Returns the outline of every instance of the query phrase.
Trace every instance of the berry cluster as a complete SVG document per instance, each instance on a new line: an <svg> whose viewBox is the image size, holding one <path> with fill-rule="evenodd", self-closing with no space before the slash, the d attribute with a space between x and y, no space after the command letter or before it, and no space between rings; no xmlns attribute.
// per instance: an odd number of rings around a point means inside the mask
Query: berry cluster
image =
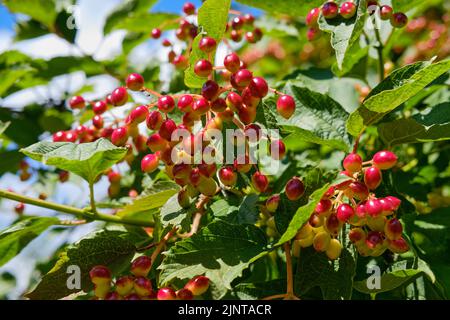
<svg viewBox="0 0 450 320"><path fill-rule="evenodd" d="M307 32L307 38L310 42L320 37L321 31L318 27L318 21L320 14L327 20L337 19L339 17L345 19L350 19L354 17L357 10L357 5L352 1L343 2L340 6L335 1L328 1L320 7L311 9L306 18L306 24L309 28ZM393 12L393 8L387 5L379 6L378 1L369 1L367 6L370 14L374 14L378 9L381 21L389 20L391 24L394 28L402 28L407 24L408 20L407 16L401 12Z"/></svg>
<svg viewBox="0 0 450 320"><path fill-rule="evenodd" d="M198 27L194 22L190 22L187 18L189 16L196 16L196 9L193 3L187 2L183 5L183 13L186 15L175 20L179 25L175 32L177 39L186 42L186 48L182 52L177 54L173 49L173 45L167 38L162 41L163 46L172 48L171 49L168 54L168 61L178 68L183 69L187 67L188 61L187 57L190 53L193 39L198 35ZM249 14L243 14L232 9L229 13L235 16L227 23L226 28L225 36L229 39L235 42L240 42L243 38L249 43L256 43L262 38L263 34L260 28L254 27L254 23L255 19L253 15ZM206 51L210 52L214 50L216 45L214 39L210 38L207 43L206 39L203 43ZM159 39L162 34L161 28L154 28L151 32L151 37L154 39Z"/></svg>
<svg viewBox="0 0 450 320"><path fill-rule="evenodd" d="M209 286L209 279L204 276L197 276L188 281L183 288L176 291L170 287L165 287L155 290L151 280L148 276L152 265L150 257L144 255L135 259L132 263L130 269L131 275L124 275L117 278L113 281L112 273L106 266L98 265L93 267L89 272L90 278L94 286L94 291L95 299L112 300L191 300L196 296L200 296L208 290Z"/></svg>
<svg viewBox="0 0 450 320"><path fill-rule="evenodd" d="M349 224L351 228L348 234L350 240L355 246L361 256L380 256L387 249L395 253L403 253L409 250L409 246L402 236L403 229L401 223L396 216L396 212L402 202L394 196L377 198L374 192L382 181L382 171L392 168L398 162L395 154L389 151L378 151L369 162L363 162L361 157L357 153L352 153L346 156L343 162L344 170L340 173L349 179L330 188L317 205L308 222L297 233L293 248L294 253L298 253L300 247L308 247L312 245L318 252L325 252L329 259L334 260L340 256L343 246L337 238L345 224Z"/></svg>

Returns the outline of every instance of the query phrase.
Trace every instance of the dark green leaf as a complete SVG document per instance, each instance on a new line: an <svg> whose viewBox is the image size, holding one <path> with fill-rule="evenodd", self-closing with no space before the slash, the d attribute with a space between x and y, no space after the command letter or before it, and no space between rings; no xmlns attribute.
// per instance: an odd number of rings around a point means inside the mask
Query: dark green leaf
<svg viewBox="0 0 450 320"><path fill-rule="evenodd" d="M254 224L257 220L259 214L259 210L257 206L258 198L257 194L252 194L245 196L242 200L233 198L221 199L214 202L211 206L214 216L224 220L231 223L240 224Z"/></svg>
<svg viewBox="0 0 450 320"><path fill-rule="evenodd" d="M312 8L316 7L320 7L324 2L320 0L304 0L299 2L298 0L286 0L282 1L264 0L238 0L238 2L254 7L262 9L270 13L280 13L289 15L294 16L305 16Z"/></svg>
<svg viewBox="0 0 450 320"><path fill-rule="evenodd" d="M373 294L390 291L395 289L406 285L410 283L424 273L420 270L410 269L405 270L397 270L392 272L386 273L381 276L379 289L368 289L368 282L370 279L360 281L356 281L353 285L354 288L362 293Z"/></svg>

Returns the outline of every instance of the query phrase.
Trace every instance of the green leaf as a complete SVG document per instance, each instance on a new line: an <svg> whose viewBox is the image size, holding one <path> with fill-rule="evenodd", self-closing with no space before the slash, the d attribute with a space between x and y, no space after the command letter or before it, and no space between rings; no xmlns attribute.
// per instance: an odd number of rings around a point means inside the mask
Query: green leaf
<svg viewBox="0 0 450 320"><path fill-rule="evenodd" d="M53 25L54 20L55 21L57 14L54 1L52 0L23 0L19 1L13 0L4 0L3 3L11 12L24 14L42 23L48 27Z"/></svg>
<svg viewBox="0 0 450 320"><path fill-rule="evenodd" d="M71 274L67 272L69 266L79 266L81 274L81 289L88 293L93 287L89 277L89 272L91 268L97 265L104 265L109 267L113 274L122 272L127 268L136 251L135 245L128 238L129 234L122 231L115 231L103 230L93 234L83 239L76 244L69 247L67 251L63 252L53 268L44 276L35 289L26 295L27 298L34 300L52 300L59 299L80 291L79 289L69 289L67 283L68 279Z"/></svg>
<svg viewBox="0 0 450 320"><path fill-rule="evenodd" d="M412 269L408 269L404 270L399 270L383 274L380 280L380 288L368 289L368 281L370 284L370 278L360 281L356 281L353 285L354 289L358 290L360 292L370 294L375 294L390 291L395 289L406 285L410 283L416 279L424 273L420 270Z"/></svg>
<svg viewBox="0 0 450 320"><path fill-rule="evenodd" d="M201 229L199 233L195 234L191 237L178 242L165 253L166 256L159 268L161 272L159 281L162 286L177 278L182 279L192 278L194 276L203 274L210 278L212 284L213 298L218 299L224 295L226 291L231 289L231 284L233 280L241 276L243 270L247 268L250 264L266 254L267 241L263 231L252 225L235 225L222 221L216 221Z"/></svg>
<svg viewBox="0 0 450 320"><path fill-rule="evenodd" d="M53 133L62 130L66 130L70 129L71 125L73 122L73 118L72 113L67 111L61 112L55 109L47 109L44 113L38 120L40 126L46 131Z"/></svg>
<svg viewBox="0 0 450 320"><path fill-rule="evenodd" d="M136 14L148 11L158 0L127 0L120 4L110 13L106 19L103 31L105 35L116 29L116 25L125 19L131 14ZM151 29L147 30L148 33Z"/></svg>
<svg viewBox="0 0 450 320"><path fill-rule="evenodd" d="M13 258L34 239L51 226L59 223L59 219L52 217L27 217L12 225L0 232L0 267Z"/></svg>
<svg viewBox="0 0 450 320"><path fill-rule="evenodd" d="M158 28L164 30L175 29L178 25L175 19L179 18L179 15L172 14L166 13L158 13L142 12L135 14L131 14L127 16L121 20L115 25L114 29L125 29L131 32L141 33L145 33L148 40L148 32L154 28Z"/></svg>
<svg viewBox="0 0 450 320"><path fill-rule="evenodd" d="M195 205L188 208L182 208L179 204L177 199L178 195L176 194L169 199L167 201L162 207L160 213L160 218L163 228L166 228L170 226L175 227L182 227L182 229L187 230L189 229L191 217L195 210Z"/></svg>
<svg viewBox="0 0 450 320"><path fill-rule="evenodd" d="M0 175L2 175L7 172L15 172L19 169L19 165L20 161L24 158L23 154L15 150L11 150L13 151L5 151L0 153Z"/></svg>
<svg viewBox="0 0 450 320"><path fill-rule="evenodd" d="M321 14L318 21L319 27L322 31L331 33L331 45L334 49L336 54L337 66L341 74L348 72L359 59L355 59L355 55L360 54L367 54L368 51L360 51L359 44L358 44L361 33L362 33L367 15L367 0L359 0L356 15L350 19L346 19L340 16L333 19L325 19Z"/></svg>
<svg viewBox="0 0 450 320"><path fill-rule="evenodd" d="M3 132L7 129L10 124L10 122L4 122L0 121L0 135L4 133Z"/></svg>
<svg viewBox="0 0 450 320"><path fill-rule="evenodd" d="M221 40L225 31L225 27L228 19L228 14L232 0L206 0L198 10L198 16L199 34L194 38L192 46L192 51L189 58L189 66L185 71L185 75L184 80L187 87L194 88L199 88L202 86L206 79L197 76L194 72L194 65L199 60L208 58L208 54L200 50L198 45L200 41L205 35L214 38L218 44ZM215 51L210 54L211 58L215 56Z"/></svg>
<svg viewBox="0 0 450 320"><path fill-rule="evenodd" d="M42 36L48 33L49 32L45 25L33 19L29 19L31 20L19 21L17 22L16 26L16 30L15 38L14 36L15 41L19 41L26 40Z"/></svg>
<svg viewBox="0 0 450 320"><path fill-rule="evenodd" d="M360 107L351 114L347 122L347 131L354 136L358 136L368 126L374 124L380 120L388 113L395 109L410 98L417 94L433 81L443 74L450 70L450 59L432 64L431 62L418 62L398 69L393 72L382 82L372 90L365 100L362 106Z"/></svg>
<svg viewBox="0 0 450 320"><path fill-rule="evenodd" d="M300 1L296 0L285 0L281 1L265 0L237 0L241 3L250 6L262 9L270 13L277 13L286 14L292 16L305 16L311 9L315 7L319 7L323 4L323 0L304 0Z"/></svg>
<svg viewBox="0 0 450 320"><path fill-rule="evenodd" d="M19 68L0 71L0 95L2 95L12 86L19 80L26 75L35 71L34 69L27 67L19 67Z"/></svg>
<svg viewBox="0 0 450 320"><path fill-rule="evenodd" d="M273 280L261 282L247 283L240 283L234 288L232 293L233 297L242 300L255 300L274 295L279 294L286 290L286 279L277 279Z"/></svg>
<svg viewBox="0 0 450 320"><path fill-rule="evenodd" d="M258 198L257 194L251 194L246 196L242 199L237 199L231 196L226 199L221 199L213 203L210 207L213 212L214 216L230 223L237 224L253 224L258 220L259 210L257 206Z"/></svg>
<svg viewBox="0 0 450 320"><path fill-rule="evenodd" d="M450 103L444 103L428 109L425 111L410 118L397 120L385 123L381 123L378 127L379 135L383 142L389 146L408 143L449 140L450 138Z"/></svg>
<svg viewBox="0 0 450 320"><path fill-rule="evenodd" d="M90 183L94 183L97 177L114 164L123 158L127 152L126 148L114 146L108 139L103 138L91 143L78 144L66 142L53 142L43 141L32 145L20 151L34 160L40 161L47 165L52 165L64 170L72 172L80 176Z"/></svg>

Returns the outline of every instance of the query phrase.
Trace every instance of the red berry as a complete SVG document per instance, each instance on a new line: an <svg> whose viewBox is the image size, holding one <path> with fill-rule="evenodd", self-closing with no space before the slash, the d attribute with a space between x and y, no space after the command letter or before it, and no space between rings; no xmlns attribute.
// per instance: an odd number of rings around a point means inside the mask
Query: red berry
<svg viewBox="0 0 450 320"><path fill-rule="evenodd" d="M115 171L110 171L108 174L108 178L109 182L113 183L117 183L120 182L121 178L121 174L119 172Z"/></svg>
<svg viewBox="0 0 450 320"><path fill-rule="evenodd" d="M226 104L232 111L236 112L241 108L243 103L242 98L238 93L231 91L230 91L227 96L226 99Z"/></svg>
<svg viewBox="0 0 450 320"><path fill-rule="evenodd" d="M167 95L165 96L163 96L159 97L157 104L159 110L164 113L169 113L173 110L175 106L175 102L173 98L171 96Z"/></svg>
<svg viewBox="0 0 450 320"><path fill-rule="evenodd" d="M365 204L367 204L364 202L359 204L358 203L356 210L356 214L359 219L363 219L365 218L367 213Z"/></svg>
<svg viewBox="0 0 450 320"><path fill-rule="evenodd" d="M133 91L138 91L142 89L144 85L144 79L141 74L136 73L132 73L127 77L126 82L126 84L127 88Z"/></svg>
<svg viewBox="0 0 450 320"><path fill-rule="evenodd" d="M128 94L126 88L122 87L117 87L111 94L111 100L114 106L121 106L125 104L128 100Z"/></svg>
<svg viewBox="0 0 450 320"><path fill-rule="evenodd" d="M367 6L369 14L371 15L376 12L376 10L378 7L378 1L376 0L371 0L367 2Z"/></svg>
<svg viewBox="0 0 450 320"><path fill-rule="evenodd" d="M197 186L200 182L201 176L200 172L198 168L193 168L191 171L189 178L190 183L194 186Z"/></svg>
<svg viewBox="0 0 450 320"><path fill-rule="evenodd" d="M226 186L232 186L236 184L237 180L237 175L234 171L232 167L222 167L219 171L219 178L222 183Z"/></svg>
<svg viewBox="0 0 450 320"><path fill-rule="evenodd" d="M241 62L237 54L233 53L232 53L225 56L224 61L224 65L227 70L233 73L237 72L239 70Z"/></svg>
<svg viewBox="0 0 450 320"><path fill-rule="evenodd" d="M263 174L261 172L257 171L252 176L251 180L254 187L258 192L264 192L267 190L269 182L268 183L268 178Z"/></svg>
<svg viewBox="0 0 450 320"><path fill-rule="evenodd" d="M119 127L119 128L113 130L111 137L111 141L114 145L119 146L124 146L128 139L128 133L126 128L124 127Z"/></svg>
<svg viewBox="0 0 450 320"><path fill-rule="evenodd" d="M177 105L180 110L180 111L185 112L183 113L189 112L193 109L192 108L194 101L192 95L186 94L187 95L183 95L179 98L178 103Z"/></svg>
<svg viewBox="0 0 450 320"><path fill-rule="evenodd" d="M225 99L222 98L218 98L211 102L211 110L218 113L220 112L224 112L227 108L227 105Z"/></svg>
<svg viewBox="0 0 450 320"><path fill-rule="evenodd" d="M393 13L390 19L390 21L393 27L396 28L401 28L405 26L407 24L408 20L407 16L403 13L399 12L400 13Z"/></svg>
<svg viewBox="0 0 450 320"><path fill-rule="evenodd" d="M406 242L404 238L400 238L396 240L392 240L388 241L388 247L392 252L397 253L403 253L408 251L409 250L409 246L407 242Z"/></svg>
<svg viewBox="0 0 450 320"><path fill-rule="evenodd" d="M327 19L331 19L336 17L338 14L339 9L337 4L334 2L330 1L323 4L322 8L322 12L323 16Z"/></svg>
<svg viewBox="0 0 450 320"><path fill-rule="evenodd" d="M207 291L209 287L209 278L205 276L196 276L187 282L184 288L187 289L192 292L193 295L196 296L201 295Z"/></svg>
<svg viewBox="0 0 450 320"><path fill-rule="evenodd" d="M365 207L366 211L369 216L375 217L381 214L383 210L382 205L379 201L378 199L371 199L366 202Z"/></svg>
<svg viewBox="0 0 450 320"><path fill-rule="evenodd" d="M372 160L374 166L382 170L386 170L391 168L396 165L397 160L397 156L392 152L383 150L378 152L374 155Z"/></svg>
<svg viewBox="0 0 450 320"><path fill-rule="evenodd" d="M179 164L175 164L172 169L172 174L175 178L179 179L186 178L190 176L191 168L192 167L188 164L184 163L177 163Z"/></svg>
<svg viewBox="0 0 450 320"><path fill-rule="evenodd" d="M155 28L153 29L152 29L151 33L151 37L154 39L159 39L161 35L161 30L159 28Z"/></svg>
<svg viewBox="0 0 450 320"><path fill-rule="evenodd" d="M366 232L361 228L352 228L349 232L349 240L353 243L361 243L361 242L366 240Z"/></svg>
<svg viewBox="0 0 450 320"><path fill-rule="evenodd" d="M400 239L402 235L403 229L401 222L398 219L394 218L390 220L385 224L385 226L384 230L386 237L390 240L396 240Z"/></svg>
<svg viewBox="0 0 450 320"><path fill-rule="evenodd" d="M149 113L146 119L146 123L148 128L151 130L159 130L160 127L163 122L163 118L160 112L156 111L153 111Z"/></svg>
<svg viewBox="0 0 450 320"><path fill-rule="evenodd" d="M15 205L14 209L17 214L21 214L23 213L25 208L25 204L23 203L17 203L19 204Z"/></svg>
<svg viewBox="0 0 450 320"><path fill-rule="evenodd" d="M289 200L294 201L298 200L304 193L305 189L303 182L297 177L292 177L287 183L285 188L286 196L287 196Z"/></svg>
<svg viewBox="0 0 450 320"><path fill-rule="evenodd" d="M351 205L344 203L338 206L336 214L338 219L343 222L346 222L354 216L355 214L354 208Z"/></svg>
<svg viewBox="0 0 450 320"><path fill-rule="evenodd" d="M254 22L255 18L252 14L248 14L248 13L246 14L242 17L245 23L245 24L252 25Z"/></svg>
<svg viewBox="0 0 450 320"><path fill-rule="evenodd" d="M147 117L149 114L147 106L143 105L141 105L132 110L130 114L130 119L131 123L137 124L146 121Z"/></svg>
<svg viewBox="0 0 450 320"><path fill-rule="evenodd" d="M194 69L195 74L200 77L208 77L211 73L213 70L213 68L212 63L205 59L202 60L200 60L195 64Z"/></svg>
<svg viewBox="0 0 450 320"><path fill-rule="evenodd" d="M167 39L165 39L162 41L162 45L165 47L170 47L172 45L170 41Z"/></svg>
<svg viewBox="0 0 450 320"><path fill-rule="evenodd" d="M265 205L267 210L272 213L275 213L279 205L281 198L279 194L275 194L275 195L270 196L266 201Z"/></svg>
<svg viewBox="0 0 450 320"><path fill-rule="evenodd" d="M207 80L203 85L201 91L202 96L206 99L211 101L212 100L216 99L219 93L219 86L216 81L211 80Z"/></svg>
<svg viewBox="0 0 450 320"><path fill-rule="evenodd" d="M104 124L104 121L102 116L100 115L95 115L92 120L92 122L95 128L99 129L103 128Z"/></svg>
<svg viewBox="0 0 450 320"><path fill-rule="evenodd" d="M366 185L370 190L374 190L381 184L382 178L381 172L379 168L373 166L366 169L365 168L364 175L364 182Z"/></svg>
<svg viewBox="0 0 450 320"><path fill-rule="evenodd" d="M161 137L159 133L155 133L151 135L150 135L146 143L149 148L152 152L162 151L166 149L168 146L168 141Z"/></svg>
<svg viewBox="0 0 450 320"><path fill-rule="evenodd" d="M313 41L319 38L321 34L321 30L315 27L311 27L313 28L308 28L307 33L307 37L308 41L312 42Z"/></svg>
<svg viewBox="0 0 450 320"><path fill-rule="evenodd" d="M150 173L156 170L159 164L159 159L157 155L155 154L149 154L145 156L144 156L141 162L141 167L142 171L146 173Z"/></svg>
<svg viewBox="0 0 450 320"><path fill-rule="evenodd" d="M331 211L332 205L332 201L329 199L328 199L324 198L326 199L321 199L317 205L316 206L314 212L320 215L326 215Z"/></svg>
<svg viewBox="0 0 450 320"><path fill-rule="evenodd" d="M327 231L334 236L337 236L342 226L342 224L336 214L330 214L326 219L325 224L324 226Z"/></svg>
<svg viewBox="0 0 450 320"><path fill-rule="evenodd" d="M277 110L278 112L283 118L288 119L291 117L295 110L295 102L293 98L291 96L287 95L283 95L278 98L277 103Z"/></svg>
<svg viewBox="0 0 450 320"><path fill-rule="evenodd" d="M320 9L318 8L314 8L310 10L306 17L306 25L310 27L313 27L317 25L318 17L319 19Z"/></svg>
<svg viewBox="0 0 450 320"><path fill-rule="evenodd" d="M256 97L261 98L265 97L268 93L269 88L267 82L261 77L256 77L252 78L250 83L248 87L252 95Z"/></svg>
<svg viewBox="0 0 450 320"><path fill-rule="evenodd" d="M375 249L376 248L383 243L383 237L381 233L377 231L371 231L369 232L368 233L365 242L367 246L371 249Z"/></svg>
<svg viewBox="0 0 450 320"><path fill-rule="evenodd" d="M120 295L116 292L110 292L105 296L104 300L120 300L122 299Z"/></svg>
<svg viewBox="0 0 450 320"><path fill-rule="evenodd" d="M83 97L79 96L73 96L69 101L69 105L71 109L81 109L85 107L85 101Z"/></svg>
<svg viewBox="0 0 450 320"><path fill-rule="evenodd" d="M195 101L192 109L192 113L199 116L200 115L206 114L210 109L210 104L207 99L201 98Z"/></svg>
<svg viewBox="0 0 450 320"><path fill-rule="evenodd" d="M167 288L162 288L158 290L157 295L157 299L160 300L176 300L177 297L175 292L173 289L169 288L165 287Z"/></svg>
<svg viewBox="0 0 450 320"><path fill-rule="evenodd" d="M231 25L234 30L238 30L242 29L242 28L244 24L244 19L242 17L238 16L232 19Z"/></svg>
<svg viewBox="0 0 450 320"><path fill-rule="evenodd" d="M253 77L253 73L246 69L240 69L242 70L238 70L234 75L234 78L235 82L238 87L245 87L249 85Z"/></svg>
<svg viewBox="0 0 450 320"><path fill-rule="evenodd" d="M355 198L359 200L366 200L369 195L369 191L367 187L364 183L357 181L352 181L349 185L347 190L345 194L350 198Z"/></svg>
<svg viewBox="0 0 450 320"><path fill-rule="evenodd" d="M191 15L195 13L195 9L196 9L194 4L190 2L186 2L185 4L184 2L183 8L183 12L187 15Z"/></svg>
<svg viewBox="0 0 450 320"><path fill-rule="evenodd" d="M214 38L208 37L204 37L200 40L199 45L200 50L205 51L203 52L209 53L215 50L217 45L217 44Z"/></svg>
<svg viewBox="0 0 450 320"><path fill-rule="evenodd" d="M347 155L343 161L343 166L345 169L346 170L351 173L359 172L362 168L362 159L359 155L355 153L350 153L352 154Z"/></svg>
<svg viewBox="0 0 450 320"><path fill-rule="evenodd" d="M385 198L385 199L391 202L393 207L393 211L397 210L399 207L401 203L401 200L393 196L388 196L386 197Z"/></svg>
<svg viewBox="0 0 450 320"><path fill-rule="evenodd" d="M72 131L68 131L67 133L66 131L66 141L68 142L72 142L72 143L76 141L78 137L76 133L77 132Z"/></svg>
<svg viewBox="0 0 450 320"><path fill-rule="evenodd" d="M391 7L387 5L382 5L380 9L380 16L381 20L389 20L392 16L393 11L392 7Z"/></svg>
<svg viewBox="0 0 450 320"><path fill-rule="evenodd" d="M348 1L341 4L340 10L339 12L342 17L346 19L350 19L351 18L355 15L356 11L356 5L352 2Z"/></svg>
<svg viewBox="0 0 450 320"><path fill-rule="evenodd" d="M276 160L280 160L284 158L286 153L286 148L284 143L280 140L272 140L270 144L270 154L272 158Z"/></svg>
<svg viewBox="0 0 450 320"><path fill-rule="evenodd" d="M143 277L147 276L150 270L152 263L150 258L146 256L143 255L133 260L130 270L132 274L139 277Z"/></svg>
<svg viewBox="0 0 450 320"><path fill-rule="evenodd" d="M254 108L249 107L245 105L243 105L238 111L238 115L240 120L246 125L251 123L255 121L256 117L256 109Z"/></svg>
<svg viewBox="0 0 450 320"><path fill-rule="evenodd" d="M110 283L110 282L112 278L110 270L105 266L99 265L97 265L92 268L89 273L92 283L96 284L97 285L101 285L105 284Z"/></svg>
<svg viewBox="0 0 450 320"><path fill-rule="evenodd" d="M217 169L217 167L215 163L209 163L211 164L203 163L201 164L199 164L198 167L200 174L201 174L206 177L211 177L216 173Z"/></svg>
<svg viewBox="0 0 450 320"><path fill-rule="evenodd" d="M176 293L177 298L181 300L192 300L194 296L193 295L191 291L187 289L183 288L179 290Z"/></svg>
<svg viewBox="0 0 450 320"><path fill-rule="evenodd" d="M151 295L152 295L153 291L152 290L152 285L150 280L144 277L140 276L141 277L137 277L134 281L134 289L136 293L137 294L141 297L147 297Z"/></svg>
<svg viewBox="0 0 450 320"><path fill-rule="evenodd" d="M65 171L63 170L58 173L58 177L60 182L63 183L67 181L68 181L70 175L68 171Z"/></svg>
<svg viewBox="0 0 450 320"><path fill-rule="evenodd" d="M158 131L161 137L168 141L171 141L172 134L176 129L177 127L175 122L171 119L168 119L163 121Z"/></svg>
<svg viewBox="0 0 450 320"><path fill-rule="evenodd" d="M141 300L141 298L139 297L140 296L134 293L130 294L125 297L125 300Z"/></svg>
<svg viewBox="0 0 450 320"><path fill-rule="evenodd" d="M85 136L88 132L88 131L87 127L83 125L79 125L76 129L77 130L75 130L78 136L81 137Z"/></svg>
<svg viewBox="0 0 450 320"><path fill-rule="evenodd" d="M92 107L93 112L98 115L104 113L107 109L107 105L105 101L100 100L100 101L95 102L93 106Z"/></svg>

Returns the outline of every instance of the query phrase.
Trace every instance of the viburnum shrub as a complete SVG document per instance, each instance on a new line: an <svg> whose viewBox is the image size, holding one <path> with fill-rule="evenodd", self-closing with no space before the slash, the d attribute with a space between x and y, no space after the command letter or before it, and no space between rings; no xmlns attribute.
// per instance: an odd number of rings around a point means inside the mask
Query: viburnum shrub
<svg viewBox="0 0 450 320"><path fill-rule="evenodd" d="M89 86L71 94L59 107L14 111L9 123L0 122L0 133L5 135L5 172L17 172L17 183L28 183L28 187L11 184L8 190L0 189L0 197L13 200L17 221L0 234L0 266L21 251L29 242L50 227L75 228L88 224L96 229L79 241L60 248L55 266L25 296L30 299L59 299L67 296L95 300L173 300L250 298L261 299L366 299L380 293L383 298L445 295L437 283L448 245L448 221L434 212L448 210L449 149L445 141L450 139L448 97L448 15L438 3L431 9L411 3L360 0L350 1L326 1L318 7L311 7L312 1L285 0L274 6L267 1L238 1L264 9L267 13L254 15L232 9L231 0L205 0L199 8L189 2L184 3L181 15L151 12L149 5L119 7L105 20L105 35L118 28L126 31L121 55L112 61L101 61L84 54L72 62L74 69L65 67L65 58L48 61L48 69L38 72L46 62L30 60L16 52L11 57L0 57L0 64L21 80L4 91L43 81L61 64L67 73L79 67L89 76L104 74L115 78L115 86L100 95L89 94ZM130 63L132 49L150 37L149 43L165 61L150 61L152 67ZM55 211L57 215L30 216L33 205ZM67 30L52 25L48 30L70 42ZM381 288L370 285L370 270L378 271ZM25 137L25 127L34 123L41 126ZM81 286L70 285L78 270ZM34 72L22 79L18 70ZM39 137L43 141L24 147ZM426 38L415 44L415 35ZM428 56L426 47L438 56Z"/></svg>

